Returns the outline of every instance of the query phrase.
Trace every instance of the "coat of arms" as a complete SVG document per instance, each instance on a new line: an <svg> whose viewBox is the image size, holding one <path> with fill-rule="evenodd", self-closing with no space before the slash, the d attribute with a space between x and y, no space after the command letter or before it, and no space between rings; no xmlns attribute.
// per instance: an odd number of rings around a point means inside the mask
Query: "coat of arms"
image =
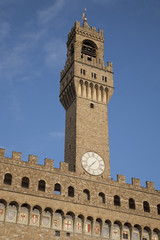
<svg viewBox="0 0 160 240"><path fill-rule="evenodd" d="M97 224L94 229L95 234L98 235L100 231L100 228Z"/></svg>
<svg viewBox="0 0 160 240"><path fill-rule="evenodd" d="M91 232L91 224L90 223L86 223L85 228L86 232L89 233Z"/></svg>
<svg viewBox="0 0 160 240"><path fill-rule="evenodd" d="M13 220L15 216L15 211L13 211L9 210L8 213L8 218L9 220Z"/></svg>
<svg viewBox="0 0 160 240"><path fill-rule="evenodd" d="M50 218L45 216L43 216L42 219L43 225L46 226L49 224Z"/></svg>
<svg viewBox="0 0 160 240"><path fill-rule="evenodd" d="M35 224L38 222L38 215L36 215L32 214L31 217L32 223Z"/></svg>
<svg viewBox="0 0 160 240"><path fill-rule="evenodd" d="M3 214L4 210L2 209L0 209L0 218Z"/></svg>
<svg viewBox="0 0 160 240"><path fill-rule="evenodd" d="M80 222L76 222L76 229L77 231L81 231L82 229L82 223Z"/></svg>
<svg viewBox="0 0 160 240"><path fill-rule="evenodd" d="M24 222L26 218L26 214L22 213L21 212L20 217L21 221Z"/></svg>
<svg viewBox="0 0 160 240"><path fill-rule="evenodd" d="M72 224L71 220L65 220L65 221L64 225L66 230L70 230L72 226Z"/></svg>

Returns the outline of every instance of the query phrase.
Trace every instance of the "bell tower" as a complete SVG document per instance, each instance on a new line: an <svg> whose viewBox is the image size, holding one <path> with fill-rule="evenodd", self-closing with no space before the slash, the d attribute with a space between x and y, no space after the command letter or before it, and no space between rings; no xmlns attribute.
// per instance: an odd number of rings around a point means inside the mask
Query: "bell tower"
<svg viewBox="0 0 160 240"><path fill-rule="evenodd" d="M61 71L60 92L60 100L66 111L65 134L65 162L69 163L69 169L78 173L83 174L87 177L91 176L107 178L108 180L110 176L109 145L108 128L108 116L107 105L113 93L113 78L112 63L107 62L107 66L104 65L103 54L103 42L104 44L103 30L96 31L96 28L88 25L87 21L86 14L83 14L83 26L77 20L68 35L67 48L67 59L64 70Z"/></svg>

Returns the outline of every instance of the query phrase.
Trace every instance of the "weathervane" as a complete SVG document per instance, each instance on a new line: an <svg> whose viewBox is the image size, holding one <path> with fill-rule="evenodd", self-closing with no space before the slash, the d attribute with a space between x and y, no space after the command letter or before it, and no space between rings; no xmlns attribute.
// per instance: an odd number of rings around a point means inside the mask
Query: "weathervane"
<svg viewBox="0 0 160 240"><path fill-rule="evenodd" d="M86 15L86 11L87 9L85 7L85 11L82 15L82 19L85 21L87 21Z"/></svg>

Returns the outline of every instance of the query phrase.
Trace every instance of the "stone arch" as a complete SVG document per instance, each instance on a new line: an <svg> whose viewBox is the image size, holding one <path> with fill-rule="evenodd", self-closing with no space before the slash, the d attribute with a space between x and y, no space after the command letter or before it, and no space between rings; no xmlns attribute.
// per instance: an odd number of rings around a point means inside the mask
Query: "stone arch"
<svg viewBox="0 0 160 240"><path fill-rule="evenodd" d="M117 206L121 206L120 197L117 195L115 195L114 198L114 205Z"/></svg>
<svg viewBox="0 0 160 240"><path fill-rule="evenodd" d="M89 85L87 81L86 80L84 86L85 84L85 97L89 98L88 97L89 93L88 89L88 85Z"/></svg>
<svg viewBox="0 0 160 240"><path fill-rule="evenodd" d="M61 214L62 218L64 215L64 211L60 209L58 209L54 212L57 213Z"/></svg>
<svg viewBox="0 0 160 240"><path fill-rule="evenodd" d="M140 240L142 232L142 229L140 225L136 224L135 226L134 224L133 233L133 240Z"/></svg>
<svg viewBox="0 0 160 240"><path fill-rule="evenodd" d="M105 89L105 91L104 102L107 103L108 103L108 94L109 90L107 86Z"/></svg>
<svg viewBox="0 0 160 240"><path fill-rule="evenodd" d="M22 178L21 187L25 188L29 188L29 178L28 177L24 177Z"/></svg>
<svg viewBox="0 0 160 240"><path fill-rule="evenodd" d="M71 211L67 212L66 215L68 215L72 217L74 219L75 218L75 214Z"/></svg>
<svg viewBox="0 0 160 240"><path fill-rule="evenodd" d="M142 232L142 236L143 240L149 240L151 235L151 231L149 227L146 226L146 228L145 226Z"/></svg>
<svg viewBox="0 0 160 240"><path fill-rule="evenodd" d="M101 203L105 204L106 202L105 194L102 192L100 192L99 195L98 195Z"/></svg>
<svg viewBox="0 0 160 240"><path fill-rule="evenodd" d="M154 230L153 228L152 236L152 240L158 240L160 237L160 230L156 228Z"/></svg>
<svg viewBox="0 0 160 240"><path fill-rule="evenodd" d="M49 212L51 215L52 217L53 213L53 209L49 207L46 207L44 210L44 212Z"/></svg>
<svg viewBox="0 0 160 240"><path fill-rule="evenodd" d="M158 204L157 207L157 214L160 215L160 204Z"/></svg>
<svg viewBox="0 0 160 240"><path fill-rule="evenodd" d="M72 57L74 53L74 44L72 42L70 50L70 56Z"/></svg>
<svg viewBox="0 0 160 240"><path fill-rule="evenodd" d="M75 224L74 228L76 233L82 233L82 232L84 225L84 216L81 214L79 214L78 217L75 218L75 221L74 226Z"/></svg>
<svg viewBox="0 0 160 240"><path fill-rule="evenodd" d="M61 192L61 187L60 183L56 183L54 187L54 194L59 194L60 196Z"/></svg>
<svg viewBox="0 0 160 240"><path fill-rule="evenodd" d="M89 84L89 88L88 88L90 93L89 94L91 99L93 99L93 83L91 83Z"/></svg>
<svg viewBox="0 0 160 240"><path fill-rule="evenodd" d="M17 209L18 211L19 207L19 204L15 201L11 201L9 204L9 206L15 206Z"/></svg>
<svg viewBox="0 0 160 240"><path fill-rule="evenodd" d="M112 226L112 239L116 239L119 240L120 238L121 230L122 226L121 222L117 221L115 221Z"/></svg>
<svg viewBox="0 0 160 240"><path fill-rule="evenodd" d="M108 220L105 220L103 225L102 232L102 236L108 238L106 239L110 239L111 233L111 221L107 219Z"/></svg>
<svg viewBox="0 0 160 240"><path fill-rule="evenodd" d="M90 200L90 191L88 189L84 189L83 192L85 201L86 200Z"/></svg>
<svg viewBox="0 0 160 240"><path fill-rule="evenodd" d="M146 200L145 202L144 200L143 205L144 212L148 212L149 214L150 210L150 206L148 202Z"/></svg>
<svg viewBox="0 0 160 240"><path fill-rule="evenodd" d="M38 209L39 213L42 213L42 208L38 205L36 205L32 208L34 212L35 209L37 211Z"/></svg>
<svg viewBox="0 0 160 240"><path fill-rule="evenodd" d="M103 102L104 96L104 90L103 86L100 86L101 99L101 102Z"/></svg>
<svg viewBox="0 0 160 240"><path fill-rule="evenodd" d="M95 85L96 97L96 101L98 101L99 97L99 87L96 83Z"/></svg>
<svg viewBox="0 0 160 240"><path fill-rule="evenodd" d="M7 212L5 221L8 222L16 223L17 219L17 215L19 207L19 204L17 202L13 201L11 201L8 206L6 212Z"/></svg>
<svg viewBox="0 0 160 240"><path fill-rule="evenodd" d="M11 173L7 173L4 175L4 179L3 183L7 185L11 185L12 183L12 177Z"/></svg>
<svg viewBox="0 0 160 240"><path fill-rule="evenodd" d="M96 44L92 41L88 39L84 39L86 40L83 40L82 44L81 53L89 56L92 57L96 58L97 54L97 49L98 49Z"/></svg>
<svg viewBox="0 0 160 240"><path fill-rule="evenodd" d="M64 218L64 224L63 225L64 231L72 232L73 231L73 227L74 223L75 215L74 213L70 211L71 212L67 212L66 216Z"/></svg>
<svg viewBox="0 0 160 240"><path fill-rule="evenodd" d="M83 96L83 89L84 91L83 81L84 80L80 79L79 84L79 90L78 91L80 96Z"/></svg>
<svg viewBox="0 0 160 240"><path fill-rule="evenodd" d="M62 228L63 223L64 213L61 209L59 209L54 212L56 213L53 213L53 216L52 227L57 230L61 230Z"/></svg>
<svg viewBox="0 0 160 240"><path fill-rule="evenodd" d="M7 205L7 201L3 199L0 199L0 203L3 204L4 204L5 208Z"/></svg>
<svg viewBox="0 0 160 240"><path fill-rule="evenodd" d="M69 186L68 189L68 196L70 197L74 197L75 193L74 188L73 186Z"/></svg>
<svg viewBox="0 0 160 240"><path fill-rule="evenodd" d="M24 202L21 206L22 209L23 207L28 209L29 212L31 210L31 206L29 204L25 203Z"/></svg>
<svg viewBox="0 0 160 240"><path fill-rule="evenodd" d="M93 224L94 220L92 216L88 216L86 219L86 223L87 221L89 223L90 221L91 227L91 234L93 230Z"/></svg>
<svg viewBox="0 0 160 240"><path fill-rule="evenodd" d="M98 218L94 221L93 234L98 237L99 236L101 235L102 229L102 219L100 218Z"/></svg>
<svg viewBox="0 0 160 240"><path fill-rule="evenodd" d="M39 180L38 185L38 190L41 191L45 192L46 184L47 183L43 180Z"/></svg>
<svg viewBox="0 0 160 240"><path fill-rule="evenodd" d="M129 208L132 209L136 209L135 204L135 200L132 198L130 198L129 201Z"/></svg>
<svg viewBox="0 0 160 240"><path fill-rule="evenodd" d="M126 239L130 240L131 238L131 232L132 228L131 224L127 222L126 224L125 222L123 229L122 238L125 240Z"/></svg>

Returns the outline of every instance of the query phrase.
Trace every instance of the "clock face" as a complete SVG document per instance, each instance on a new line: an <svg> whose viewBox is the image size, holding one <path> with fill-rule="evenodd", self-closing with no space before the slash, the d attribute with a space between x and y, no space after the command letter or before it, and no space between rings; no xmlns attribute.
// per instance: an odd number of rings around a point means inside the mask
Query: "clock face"
<svg viewBox="0 0 160 240"><path fill-rule="evenodd" d="M103 159L96 153L92 152L88 152L83 155L81 160L83 168L85 169L85 171L92 175L99 175L103 173L105 169L105 165Z"/></svg>

